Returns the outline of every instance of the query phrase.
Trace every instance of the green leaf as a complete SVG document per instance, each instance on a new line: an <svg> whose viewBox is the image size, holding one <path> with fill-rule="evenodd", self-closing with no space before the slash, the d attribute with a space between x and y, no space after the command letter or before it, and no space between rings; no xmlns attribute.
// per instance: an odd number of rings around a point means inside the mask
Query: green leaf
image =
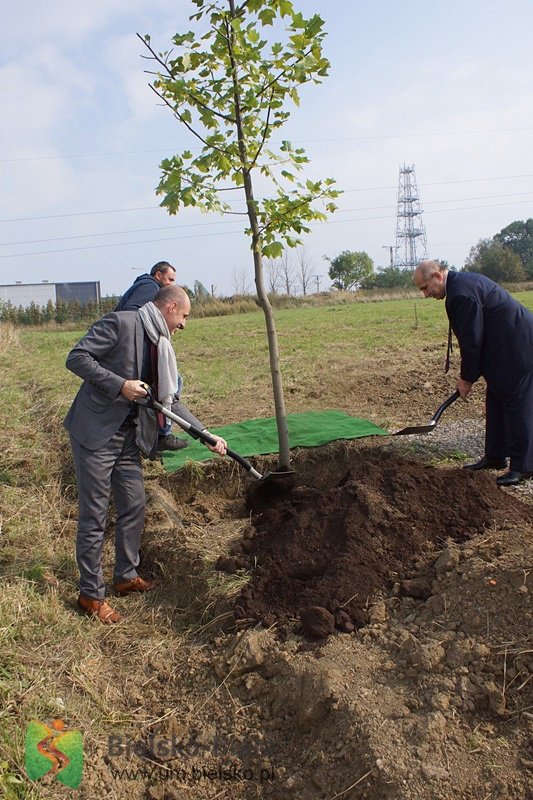
<svg viewBox="0 0 533 800"><path fill-rule="evenodd" d="M195 160L195 165L200 172L204 174L208 173L210 168L209 161L206 157L202 157Z"/></svg>
<svg viewBox="0 0 533 800"><path fill-rule="evenodd" d="M275 18L275 11L267 8L261 11L260 11L258 15L263 25L272 25Z"/></svg>
<svg viewBox="0 0 533 800"><path fill-rule="evenodd" d="M283 244L277 240L272 242L264 245L262 249L262 253L265 257L270 258L279 258L283 253Z"/></svg>
<svg viewBox="0 0 533 800"><path fill-rule="evenodd" d="M232 173L231 178L232 182L236 184L238 186L242 186L244 183L244 179L243 175L241 171L236 171Z"/></svg>
<svg viewBox="0 0 533 800"><path fill-rule="evenodd" d="M289 248L293 248L299 245L300 244L300 240L298 238L286 236L284 238L286 244Z"/></svg>
<svg viewBox="0 0 533 800"><path fill-rule="evenodd" d="M247 32L247 36L248 40L254 44L258 42L260 39L260 35L254 28L250 27Z"/></svg>
<svg viewBox="0 0 533 800"><path fill-rule="evenodd" d="M230 173L231 167L231 161L223 154L219 152L217 161L217 165L221 173L226 174Z"/></svg>
<svg viewBox="0 0 533 800"><path fill-rule="evenodd" d="M292 22L292 27L294 28L298 28L305 29L306 27L306 22L301 13L297 13L293 15Z"/></svg>

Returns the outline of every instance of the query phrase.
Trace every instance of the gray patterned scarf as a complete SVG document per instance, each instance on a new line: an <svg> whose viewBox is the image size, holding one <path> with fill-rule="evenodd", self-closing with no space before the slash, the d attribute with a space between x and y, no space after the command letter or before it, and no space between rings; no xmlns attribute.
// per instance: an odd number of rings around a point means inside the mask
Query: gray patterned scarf
<svg viewBox="0 0 533 800"><path fill-rule="evenodd" d="M181 392L182 380L177 368L175 354L170 339L170 333L166 322L161 312L153 302L149 302L138 310L146 333L152 343L157 346L157 370L158 376L157 383L158 395L156 399L166 408L170 410L174 394Z"/></svg>

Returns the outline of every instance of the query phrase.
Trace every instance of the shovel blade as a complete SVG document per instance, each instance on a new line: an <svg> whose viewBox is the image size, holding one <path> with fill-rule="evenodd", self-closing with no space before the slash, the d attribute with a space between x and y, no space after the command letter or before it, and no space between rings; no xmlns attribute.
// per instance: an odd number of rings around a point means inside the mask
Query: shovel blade
<svg viewBox="0 0 533 800"><path fill-rule="evenodd" d="M409 426L398 431L392 434L396 436L403 435L408 435L428 433L432 431L436 427L436 422L432 422L426 425L418 426Z"/></svg>
<svg viewBox="0 0 533 800"><path fill-rule="evenodd" d="M296 484L297 478L297 473L292 470L282 470L274 472L268 473L259 480L256 480L249 483L246 489L246 504L248 509L257 512L259 512L270 506L275 500L282 500L291 493Z"/></svg>
<svg viewBox="0 0 533 800"><path fill-rule="evenodd" d="M460 397L459 391L456 390L451 396L446 399L436 411L429 424L421 426L410 426L394 433L393 435L407 435L427 433L431 432L438 422L443 412Z"/></svg>

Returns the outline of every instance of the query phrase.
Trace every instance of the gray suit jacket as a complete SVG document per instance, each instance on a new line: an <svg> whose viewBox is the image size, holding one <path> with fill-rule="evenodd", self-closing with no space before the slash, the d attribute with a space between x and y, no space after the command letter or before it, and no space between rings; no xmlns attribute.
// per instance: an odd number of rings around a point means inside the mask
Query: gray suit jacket
<svg viewBox="0 0 533 800"><path fill-rule="evenodd" d="M110 440L133 410L138 410L138 416L142 421L142 437L137 436L137 442L146 456L154 457L159 429L154 411L136 405L122 396L120 392L125 380L141 379L144 345L144 329L137 311L110 312L93 324L87 334L75 346L67 356L66 367L84 380L64 421L64 425L73 438L89 450L99 449ZM202 429L206 427L180 402L177 394L172 405L172 410L191 424Z"/></svg>

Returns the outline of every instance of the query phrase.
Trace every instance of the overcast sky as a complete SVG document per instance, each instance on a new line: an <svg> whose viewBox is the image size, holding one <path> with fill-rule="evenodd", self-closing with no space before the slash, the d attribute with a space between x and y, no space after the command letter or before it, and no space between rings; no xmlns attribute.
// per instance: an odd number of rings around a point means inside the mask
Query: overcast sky
<svg viewBox="0 0 533 800"><path fill-rule="evenodd" d="M331 62L331 74L319 87L305 88L300 109L295 109L282 137L304 147L311 161L304 174L311 178L333 177L344 192L337 212L328 223L315 225L305 240L306 255L323 288L330 286L324 256L333 257L344 250L366 250L377 266L389 264L389 246L395 245L397 196L400 165L414 165L427 234L428 254L460 267L478 239L492 236L512 221L533 216L533 46L533 4L528 0L296 0L295 5L306 14L319 13L326 21L325 53ZM103 294L121 294L136 277L161 259L175 264L179 281L191 286L196 279L219 294L232 294L245 274L252 280L252 264L247 242L237 222L188 211L170 218L155 195L160 160L195 144L148 88L142 46L135 33L149 33L157 49L168 48L172 34L190 29L189 16L196 9L189 0L97 0L75 4L66 0L22 0L4 5L0 59L0 95L3 112L0 128L1 201L0 222L0 283L100 279Z"/></svg>

